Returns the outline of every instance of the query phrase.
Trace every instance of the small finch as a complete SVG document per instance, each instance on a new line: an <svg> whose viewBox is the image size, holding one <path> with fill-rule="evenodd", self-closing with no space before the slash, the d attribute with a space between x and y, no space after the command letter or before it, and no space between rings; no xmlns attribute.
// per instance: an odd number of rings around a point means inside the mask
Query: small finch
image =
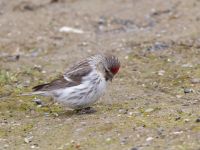
<svg viewBox="0 0 200 150"><path fill-rule="evenodd" d="M120 66L120 64L119 60L115 56L109 55L98 54L93 56L92 56L76 64L67 70L63 75L49 83L43 84L33 87L34 92L32 93L34 94L46 96L50 96L54 98L54 100L65 105L70 108L75 109L79 109L88 108L99 99L101 95L105 92L106 88L107 81L112 81L113 78L119 70Z"/></svg>

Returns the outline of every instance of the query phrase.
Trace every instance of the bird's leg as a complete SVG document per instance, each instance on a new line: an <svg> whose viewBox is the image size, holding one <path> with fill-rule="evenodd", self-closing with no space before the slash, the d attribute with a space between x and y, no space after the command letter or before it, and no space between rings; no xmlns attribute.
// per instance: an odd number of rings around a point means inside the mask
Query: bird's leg
<svg viewBox="0 0 200 150"><path fill-rule="evenodd" d="M85 110L85 111L89 113L93 113L97 111L93 108L91 107L87 107L83 109Z"/></svg>
<svg viewBox="0 0 200 150"><path fill-rule="evenodd" d="M76 113L81 114L88 114L95 113L97 111L91 107L85 107L87 108L77 109L76 108Z"/></svg>

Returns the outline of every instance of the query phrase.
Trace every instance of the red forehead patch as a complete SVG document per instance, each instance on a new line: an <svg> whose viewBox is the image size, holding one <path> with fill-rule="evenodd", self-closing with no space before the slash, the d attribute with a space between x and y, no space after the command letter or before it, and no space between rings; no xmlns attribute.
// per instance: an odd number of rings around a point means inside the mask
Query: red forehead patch
<svg viewBox="0 0 200 150"><path fill-rule="evenodd" d="M115 74L119 71L119 67L112 67L111 70L112 73Z"/></svg>

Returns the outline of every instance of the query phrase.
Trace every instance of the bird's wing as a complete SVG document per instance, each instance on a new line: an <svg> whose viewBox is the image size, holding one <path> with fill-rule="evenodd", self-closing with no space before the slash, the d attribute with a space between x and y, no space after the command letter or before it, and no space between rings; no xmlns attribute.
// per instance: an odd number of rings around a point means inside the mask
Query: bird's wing
<svg viewBox="0 0 200 150"><path fill-rule="evenodd" d="M63 76L61 76L58 78L54 80L49 83L45 84L43 84L33 87L33 90L36 91L49 91L58 89L62 89L68 87L76 86L80 84L81 84L82 78L87 75L92 71L92 69L89 63L85 60L77 64L70 68L65 72Z"/></svg>

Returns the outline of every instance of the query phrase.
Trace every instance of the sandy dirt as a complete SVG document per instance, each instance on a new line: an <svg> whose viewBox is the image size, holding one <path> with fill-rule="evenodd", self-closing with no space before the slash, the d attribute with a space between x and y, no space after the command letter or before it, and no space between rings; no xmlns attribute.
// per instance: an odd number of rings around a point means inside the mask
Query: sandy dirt
<svg viewBox="0 0 200 150"><path fill-rule="evenodd" d="M156 0L150 1L144 0L48 0L0 0L0 7L0 134L0 150L25 150L29 149L54 150L106 150L110 149L118 150L200 150L200 32L199 28L200 22L200 0ZM49 98L29 96L20 96L21 93L30 92L32 87L40 83L48 82L63 72L71 64L95 53L111 53L119 57L122 65L120 71L108 88L106 95L92 107L98 111L95 113L78 115L73 111L56 104L45 106L35 104L34 99L39 99L46 104L52 103ZM65 26L80 30L84 33L66 33L58 31Z"/></svg>

